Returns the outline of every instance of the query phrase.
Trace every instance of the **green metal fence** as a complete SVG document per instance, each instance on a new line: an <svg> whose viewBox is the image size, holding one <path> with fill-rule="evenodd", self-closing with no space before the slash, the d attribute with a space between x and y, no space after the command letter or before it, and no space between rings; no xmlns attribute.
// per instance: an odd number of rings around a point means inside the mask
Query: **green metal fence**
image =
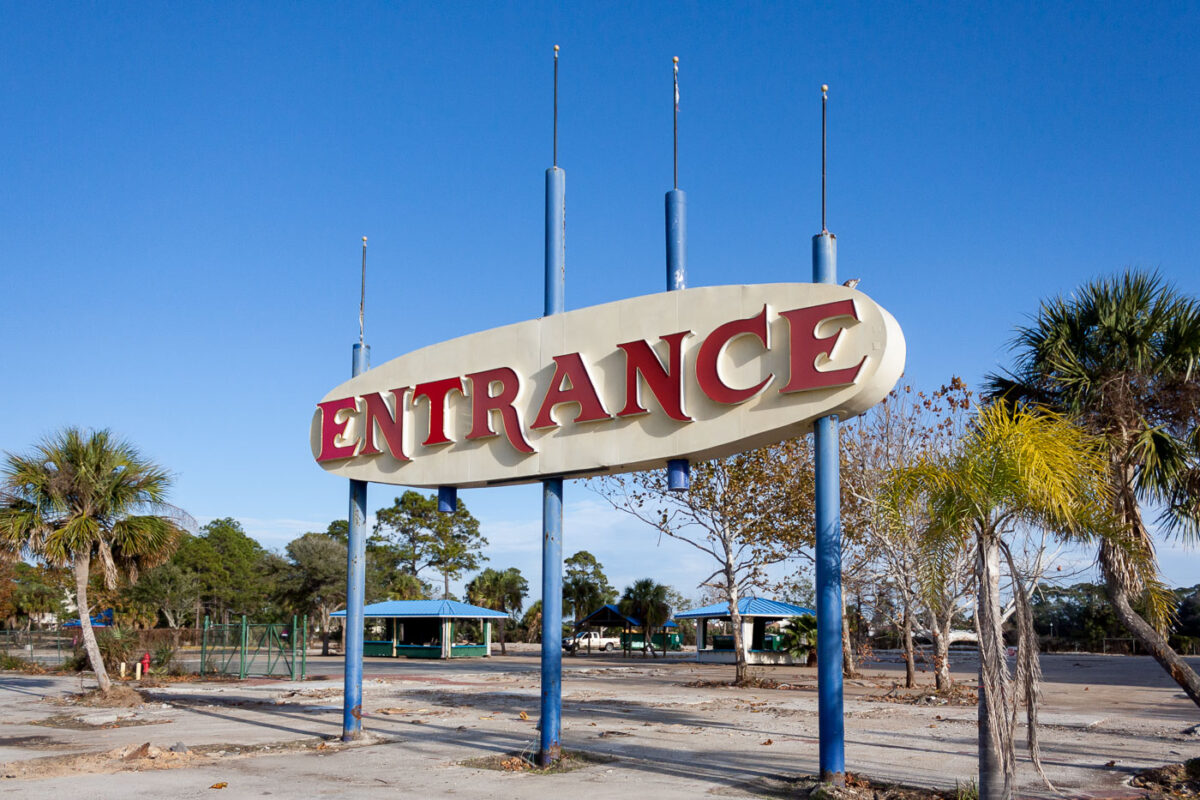
<svg viewBox="0 0 1200 800"><path fill-rule="evenodd" d="M71 632L59 630L0 630L0 654L47 666L51 666L61 664L74 653L74 644ZM73 634L78 637L78 628Z"/></svg>
<svg viewBox="0 0 1200 800"><path fill-rule="evenodd" d="M236 675L240 679L251 677L285 677L295 680L304 680L306 676L306 644L308 636L308 617L293 617L291 624L265 623L249 623L246 616L242 616L239 622L228 624L213 624L207 616L204 621L201 649L200 674Z"/></svg>

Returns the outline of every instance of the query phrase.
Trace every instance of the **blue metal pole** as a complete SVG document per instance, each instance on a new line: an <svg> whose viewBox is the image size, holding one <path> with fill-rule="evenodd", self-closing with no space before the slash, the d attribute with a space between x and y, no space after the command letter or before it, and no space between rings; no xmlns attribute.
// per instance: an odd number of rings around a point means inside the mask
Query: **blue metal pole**
<svg viewBox="0 0 1200 800"><path fill-rule="evenodd" d="M668 291L681 290L686 288L686 195L682 190L674 189L665 194L666 246L666 282ZM685 459L670 459L667 466L668 489L672 491L686 491L690 483L690 463Z"/></svg>
<svg viewBox="0 0 1200 800"><path fill-rule="evenodd" d="M665 194L666 244L666 283L668 291L686 289L686 263L687 259L686 244L687 227L686 218L686 194L683 190L673 189Z"/></svg>
<svg viewBox="0 0 1200 800"><path fill-rule="evenodd" d="M365 581L365 559L367 482L351 479L350 484L348 522L347 593L346 614L343 633L344 665L344 700L342 740L347 742L360 738L362 731L362 685ZM361 342L353 346L352 376L357 376L369 368L369 347Z"/></svg>
<svg viewBox="0 0 1200 800"><path fill-rule="evenodd" d="M814 427L815 487L817 633L819 732L819 763L821 780L839 785L845 782L842 653L841 547L838 419L831 415L817 420ZM836 236L824 231L813 238L813 282L836 284Z"/></svg>
<svg viewBox="0 0 1200 800"><path fill-rule="evenodd" d="M540 746L538 761L544 766L557 762L561 755L562 538L562 509L563 481L560 477L543 480L542 634L541 671ZM565 310L565 172L555 165L546 172L544 316L561 313Z"/></svg>
<svg viewBox="0 0 1200 800"><path fill-rule="evenodd" d="M539 761L544 767L558 760L561 754L562 566L562 505L563 479L556 478L543 481L543 569L540 742Z"/></svg>
<svg viewBox="0 0 1200 800"><path fill-rule="evenodd" d="M544 270L544 316L565 312L565 171L556 166L546 170L545 249Z"/></svg>

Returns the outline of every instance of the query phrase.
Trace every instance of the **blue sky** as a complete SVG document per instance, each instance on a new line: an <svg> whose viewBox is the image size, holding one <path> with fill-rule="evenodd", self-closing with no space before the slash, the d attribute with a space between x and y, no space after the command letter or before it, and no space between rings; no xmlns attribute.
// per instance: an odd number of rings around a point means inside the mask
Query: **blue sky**
<svg viewBox="0 0 1200 800"><path fill-rule="evenodd" d="M0 330L6 343L0 411L0 449L18 451L65 424L113 428L178 474L175 501L200 519L233 515L270 548L346 514L346 485L313 464L306 435L314 402L348 375L357 328L359 238L370 236L367 333L375 364L427 344L541 314L543 172L551 164L551 46L561 44L560 163L568 175L567 304L575 308L660 290L663 286L662 197L671 182L671 56L681 57L680 182L689 199L689 285L808 280L810 236L819 229L819 84L830 83L829 228L839 235L840 271L897 316L909 341L908 380L931 387L958 373L973 385L1005 361L1011 331L1043 298L1128 266L1157 268L1186 292L1200 296L1200 157L1200 11L1195 4L917 4L829 3L511 4L349 3L69 4L0 2ZM568 483L565 549L596 552L619 586L652 571L686 592L709 570L701 559L618 518L582 486ZM528 487L464 492L463 499L483 521L493 566L517 565L537 584L539 491ZM1168 580L1194 584L1200 572L1195 554L1163 550ZM395 491L373 485L368 507L388 505Z"/></svg>

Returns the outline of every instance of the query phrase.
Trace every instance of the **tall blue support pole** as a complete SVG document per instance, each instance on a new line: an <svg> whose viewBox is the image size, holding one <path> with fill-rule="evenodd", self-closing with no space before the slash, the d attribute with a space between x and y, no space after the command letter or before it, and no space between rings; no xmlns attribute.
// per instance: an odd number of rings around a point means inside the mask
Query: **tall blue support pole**
<svg viewBox="0 0 1200 800"><path fill-rule="evenodd" d="M665 200L666 246L666 285L668 291L681 290L686 288L686 193L676 188L666 193ZM670 459L667 465L668 489L672 491L687 491L690 481L690 465L687 459Z"/></svg>
<svg viewBox="0 0 1200 800"><path fill-rule="evenodd" d="M362 732L362 678L363 656L367 482L350 479L348 523L347 601L343 635L344 649L344 701L342 741L351 741L360 737ZM361 342L353 346L352 375L357 376L369 368L369 347Z"/></svg>
<svg viewBox="0 0 1200 800"><path fill-rule="evenodd" d="M556 762L561 754L562 568L562 509L563 481L560 477L543 480L542 620L540 738L539 763L544 766ZM555 166L546 171L546 188L544 316L561 313L565 310L565 171Z"/></svg>
<svg viewBox="0 0 1200 800"><path fill-rule="evenodd" d="M838 419L832 415L818 419L814 427L815 475L816 573L819 734L819 763L821 780L839 785L845 782L842 659L842 615L839 439ZM836 237L826 230L813 238L813 279L815 283L836 284Z"/></svg>

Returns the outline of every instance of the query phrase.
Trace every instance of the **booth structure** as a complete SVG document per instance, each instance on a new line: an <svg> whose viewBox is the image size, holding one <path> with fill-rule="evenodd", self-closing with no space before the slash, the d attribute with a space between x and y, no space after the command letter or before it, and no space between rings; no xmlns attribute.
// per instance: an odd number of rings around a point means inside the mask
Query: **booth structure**
<svg viewBox="0 0 1200 800"><path fill-rule="evenodd" d="M797 663L792 656L782 649L782 636L766 632L768 625L793 617L815 614L814 610L784 602L760 598L743 597L738 600L738 610L741 616L743 647L748 665L786 665ZM714 620L730 623L729 604L725 602L676 614L675 619L694 619L698 621L697 644L697 661L707 663L735 663L736 659L732 630L725 634L714 634L709 643L708 624Z"/></svg>
<svg viewBox="0 0 1200 800"><path fill-rule="evenodd" d="M409 658L441 659L490 656L491 620L506 620L506 613L452 600L420 600L416 601L388 601L366 605L364 609L364 620L384 620L387 639L363 641L363 656ZM464 620L480 621L482 632L482 642L455 643L459 623ZM333 617L345 619L346 611L334 612Z"/></svg>
<svg viewBox="0 0 1200 800"><path fill-rule="evenodd" d="M645 630L641 631L640 637L634 634L634 629L642 628L641 621L623 614L615 604L606 604L575 623L576 631L591 628L608 628L619 627L623 631L620 638L623 649L627 655L630 651L645 649ZM653 637L653 648L661 652L681 649L680 636L675 621L668 620Z"/></svg>

